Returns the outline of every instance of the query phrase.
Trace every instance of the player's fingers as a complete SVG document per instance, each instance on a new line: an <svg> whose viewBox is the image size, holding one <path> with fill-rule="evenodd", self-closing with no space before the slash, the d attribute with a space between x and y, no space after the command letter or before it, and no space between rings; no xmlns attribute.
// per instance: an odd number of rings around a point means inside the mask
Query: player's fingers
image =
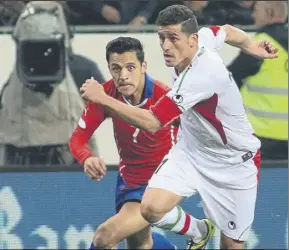
<svg viewBox="0 0 289 250"><path fill-rule="evenodd" d="M102 168L98 160L96 160L92 162L92 165L93 171L99 175L104 176L105 174L105 172Z"/></svg>
<svg viewBox="0 0 289 250"><path fill-rule="evenodd" d="M265 39L264 43L264 47L266 50L270 50L273 46L271 42L270 41L266 41Z"/></svg>
<svg viewBox="0 0 289 250"><path fill-rule="evenodd" d="M104 176L98 172L95 172L91 170L89 170L87 174L88 174L89 177L93 180L101 181L99 180L103 179Z"/></svg>
<svg viewBox="0 0 289 250"><path fill-rule="evenodd" d="M272 43L269 41L265 41L264 45L265 43L265 49L270 53L276 53L280 50L279 49L274 47Z"/></svg>
<svg viewBox="0 0 289 250"><path fill-rule="evenodd" d="M98 179L99 177L100 176L91 169L90 168L86 168L84 172L92 179Z"/></svg>
<svg viewBox="0 0 289 250"><path fill-rule="evenodd" d="M98 166L98 170L100 174L104 176L106 173L106 171L103 167L101 163L99 163Z"/></svg>
<svg viewBox="0 0 289 250"><path fill-rule="evenodd" d="M102 180L104 176L100 174L96 174L98 175L94 178L91 179L95 180L99 181Z"/></svg>
<svg viewBox="0 0 289 250"><path fill-rule="evenodd" d="M272 45L272 43L268 40L264 40L264 45L267 46Z"/></svg>
<svg viewBox="0 0 289 250"><path fill-rule="evenodd" d="M277 48L273 48L269 51L271 52L268 52L271 58L277 58L278 56L278 49Z"/></svg>
<svg viewBox="0 0 289 250"><path fill-rule="evenodd" d="M266 55L268 56L264 57L270 59L278 58L278 53L270 53Z"/></svg>
<svg viewBox="0 0 289 250"><path fill-rule="evenodd" d="M278 58L278 54L273 54L271 58L271 59Z"/></svg>
<svg viewBox="0 0 289 250"><path fill-rule="evenodd" d="M88 96L87 95L86 91L85 93L84 91L81 95L82 98L87 101L90 101Z"/></svg>
<svg viewBox="0 0 289 250"><path fill-rule="evenodd" d="M87 85L94 84L95 84L96 81L92 79L87 79L85 83L83 83Z"/></svg>
<svg viewBox="0 0 289 250"><path fill-rule="evenodd" d="M82 85L81 89L80 87L80 91L81 93L85 92L86 86Z"/></svg>
<svg viewBox="0 0 289 250"><path fill-rule="evenodd" d="M95 162L95 166L96 166L100 174L103 176L107 173L106 172L105 168L103 168L103 166L101 162L99 161L97 162Z"/></svg>
<svg viewBox="0 0 289 250"><path fill-rule="evenodd" d="M99 161L101 166L104 171L108 170L107 169L105 163L103 159L99 158Z"/></svg>
<svg viewBox="0 0 289 250"><path fill-rule="evenodd" d="M275 48L272 46L269 47L269 52L271 53L275 53L276 48Z"/></svg>

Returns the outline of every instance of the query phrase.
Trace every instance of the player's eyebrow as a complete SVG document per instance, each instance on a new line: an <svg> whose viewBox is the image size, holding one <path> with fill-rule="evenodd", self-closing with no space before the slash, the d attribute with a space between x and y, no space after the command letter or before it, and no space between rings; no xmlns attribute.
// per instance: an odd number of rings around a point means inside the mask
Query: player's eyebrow
<svg viewBox="0 0 289 250"><path fill-rule="evenodd" d="M117 63L112 63L111 66L114 66L121 67L121 65Z"/></svg>
<svg viewBox="0 0 289 250"><path fill-rule="evenodd" d="M158 32L159 37L161 35L166 35L164 34L168 35L173 36L178 36L179 34L177 31L165 30L161 31Z"/></svg>
<svg viewBox="0 0 289 250"><path fill-rule="evenodd" d="M111 67L113 66L116 67L114 66L119 67L121 68L123 64L116 63L112 63L111 66ZM135 66L137 64L134 62L128 62L124 64L127 65L125 66L131 65Z"/></svg>
<svg viewBox="0 0 289 250"><path fill-rule="evenodd" d="M136 65L136 63L134 62L127 62L126 65Z"/></svg>

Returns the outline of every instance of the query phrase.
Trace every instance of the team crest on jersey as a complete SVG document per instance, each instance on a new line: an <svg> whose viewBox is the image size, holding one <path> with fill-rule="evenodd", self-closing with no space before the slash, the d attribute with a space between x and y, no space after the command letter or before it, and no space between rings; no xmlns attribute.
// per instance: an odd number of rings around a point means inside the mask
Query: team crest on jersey
<svg viewBox="0 0 289 250"><path fill-rule="evenodd" d="M183 102L183 96L178 94L176 96L175 94L172 98L173 101L177 104L179 104Z"/></svg>
<svg viewBox="0 0 289 250"><path fill-rule="evenodd" d="M203 48L202 46L198 52L197 56L200 57L203 53L204 55L205 50L204 46Z"/></svg>

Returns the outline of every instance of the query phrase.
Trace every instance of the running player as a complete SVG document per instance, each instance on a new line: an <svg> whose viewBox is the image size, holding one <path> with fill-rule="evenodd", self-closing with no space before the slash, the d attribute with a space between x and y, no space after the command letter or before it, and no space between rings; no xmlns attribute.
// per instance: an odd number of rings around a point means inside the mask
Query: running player
<svg viewBox="0 0 289 250"><path fill-rule="evenodd" d="M101 86L97 86L89 80L81 87L83 97L101 105L134 126L153 133L166 126L180 116L181 120L178 143L173 147L155 172L150 181L142 200L141 211L144 218L155 226L177 232L181 232L190 237L189 249L203 249L207 243L213 229L210 223L205 232L196 219L192 216L187 214L176 206L184 197L188 197L198 192L202 198L205 215L221 230L221 249L240 249L244 247L244 242L248 239L250 228L253 222L257 190L257 178L260 165L260 143L255 135L251 125L247 119L240 94L232 76L227 70L221 58L216 52L225 42L241 49L248 54L263 59L278 57L278 50L268 41L253 41L246 33L229 25L202 28L198 33L198 24L192 11L185 6L173 5L160 12L157 19L158 33L166 65L174 68L175 81L172 90L148 110L127 106L106 95Z"/></svg>
<svg viewBox="0 0 289 250"><path fill-rule="evenodd" d="M115 139L120 157L119 168L119 174L117 182L115 202L117 214L112 217L98 227L94 237L91 249L104 248L111 248L119 242L126 239L128 249L174 249L174 245L169 242L165 237L157 233L152 234L149 225L142 217L140 211L140 202L148 181L159 164L175 142L175 138L177 131L177 125L170 125L153 135L131 125L114 116L107 110L98 105L89 102L70 140L70 149L73 155L80 163L84 165L84 171L93 179L99 180L103 178L106 173L106 168L102 159L94 156L89 150L88 145L88 141L93 133L106 118L111 117L113 122ZM120 37L108 43L106 50L106 57L112 78L112 80L104 83L103 86L107 94L116 99L129 106L134 105L141 108L146 109L153 105L164 95L169 91L168 87L161 83L153 79L146 74L146 70L147 66L144 60L144 52L141 44L137 39L126 37Z"/></svg>

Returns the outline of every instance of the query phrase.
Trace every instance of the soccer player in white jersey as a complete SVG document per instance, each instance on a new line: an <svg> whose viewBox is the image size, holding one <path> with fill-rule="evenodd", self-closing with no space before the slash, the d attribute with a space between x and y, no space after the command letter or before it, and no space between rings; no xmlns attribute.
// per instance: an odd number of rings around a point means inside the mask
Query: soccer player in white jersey
<svg viewBox="0 0 289 250"><path fill-rule="evenodd" d="M166 65L174 68L175 81L172 90L160 100L149 110L142 109L126 105L106 95L101 86L88 80L81 89L83 98L102 105L113 112L128 123L147 131L154 133L180 116L181 122L178 141L165 158L152 177L146 190L142 201L141 210L143 217L154 226L190 236L188 249L204 249L214 230L214 223L221 231L221 237L220 248L225 249L244 249L244 243L248 238L250 228L253 222L257 190L258 172L260 165L260 143L255 135L251 125L247 119L240 94L232 76L227 70L220 57L216 52L225 42L241 49L245 52L261 59L270 59L278 56L278 49L274 48L270 41L254 41L244 32L229 25L219 27L203 28L198 32L198 25L193 12L184 6L178 5L173 5L160 12L157 19L158 33ZM199 220L186 213L177 206L180 201L195 194L199 193L202 199L204 212L209 220Z"/></svg>

